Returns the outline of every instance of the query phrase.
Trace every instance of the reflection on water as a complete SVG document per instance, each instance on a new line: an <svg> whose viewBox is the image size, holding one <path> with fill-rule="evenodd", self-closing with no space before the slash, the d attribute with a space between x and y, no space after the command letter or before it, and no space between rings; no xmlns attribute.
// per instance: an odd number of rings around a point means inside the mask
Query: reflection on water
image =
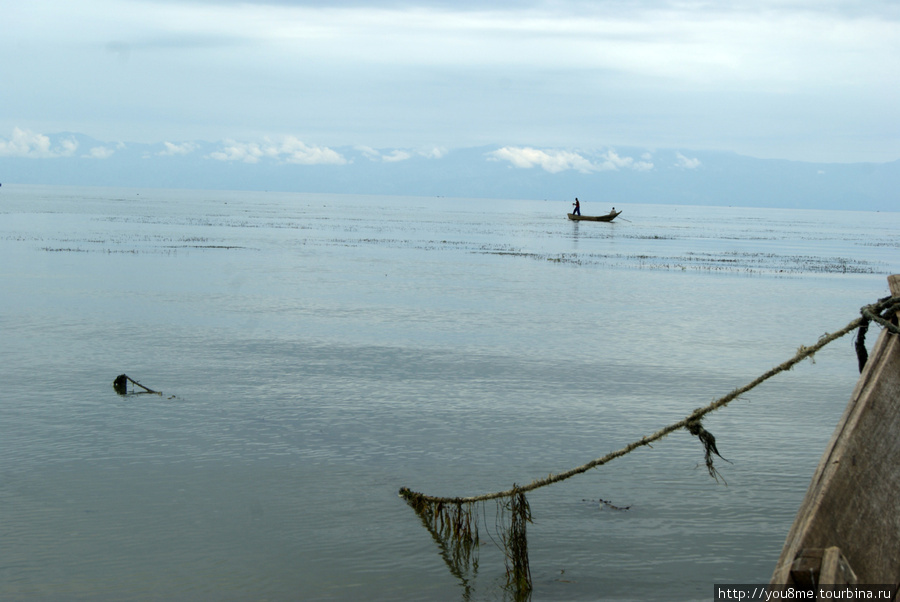
<svg viewBox="0 0 900 602"><path fill-rule="evenodd" d="M0 207L0 318L3 385L0 397L0 495L5 525L0 597L18 599L461 599L500 599L505 578L502 553L483 535L477 574L453 575L435 542L396 492L402 486L439 495L468 495L503 489L582 464L668 424L751 379L854 318L860 306L886 294L885 274L897 272L897 214L632 206L613 224L568 222L564 203L242 193L4 187ZM535 523L527 527L535 599L706 599L714 582L766 582L808 481L856 380L856 359L849 341L832 346L703 422L730 463L721 465L728 487L708 478L698 441L684 431L597 470L529 495ZM122 372L162 394L118 396L110 384ZM626 513L583 500L605 500Z"/></svg>

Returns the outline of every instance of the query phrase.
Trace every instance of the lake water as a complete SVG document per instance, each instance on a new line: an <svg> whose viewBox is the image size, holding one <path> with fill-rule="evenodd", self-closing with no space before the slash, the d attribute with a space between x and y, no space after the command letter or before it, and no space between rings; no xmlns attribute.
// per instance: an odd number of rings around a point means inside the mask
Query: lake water
<svg viewBox="0 0 900 602"><path fill-rule="evenodd" d="M403 486L434 495L472 495L499 490L583 464L655 431L745 383L858 316L859 307L888 294L886 275L900 272L900 214L632 205L612 224L567 221L568 202L7 186L0 195L0 600L506 600L504 555L492 541L495 506L483 505L479 565L454 575L434 539L396 492ZM534 518L528 532L534 600L710 600L714 583L767 583L811 475L859 376L849 336L704 420L725 459L716 463L727 485L707 475L699 442L683 431L601 468L528 495ZM164 394L115 394L111 381L123 373ZM586 201L586 215L610 210Z"/></svg>

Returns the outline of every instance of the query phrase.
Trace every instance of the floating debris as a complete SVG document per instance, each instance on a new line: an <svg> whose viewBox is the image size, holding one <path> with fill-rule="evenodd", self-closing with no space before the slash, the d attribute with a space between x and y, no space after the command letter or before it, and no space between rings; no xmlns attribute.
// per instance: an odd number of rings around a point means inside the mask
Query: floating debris
<svg viewBox="0 0 900 602"><path fill-rule="evenodd" d="M582 499L582 502L598 506L600 510L607 508L611 510L623 512L631 509L631 505L625 506L618 506L607 500L600 498L595 499L597 500L587 499Z"/></svg>
<svg viewBox="0 0 900 602"><path fill-rule="evenodd" d="M113 380L113 386L116 392L121 395L128 395L128 384L129 382L145 390L144 393L156 394L157 395L162 395L162 393L151 389L132 379L125 374L120 374Z"/></svg>

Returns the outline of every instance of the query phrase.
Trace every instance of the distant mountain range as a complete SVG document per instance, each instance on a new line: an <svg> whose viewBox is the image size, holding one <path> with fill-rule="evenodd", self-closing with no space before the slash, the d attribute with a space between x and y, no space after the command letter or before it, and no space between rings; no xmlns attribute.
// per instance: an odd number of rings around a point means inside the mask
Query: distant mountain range
<svg viewBox="0 0 900 602"><path fill-rule="evenodd" d="M311 147L294 138L252 143L230 141L145 144L102 142L74 132L39 136L16 130L14 139L0 143L0 183L250 190L519 199L581 200L619 206L637 203L900 211L900 160L889 163L836 164L757 159L726 152L647 149L621 147L585 150L490 146L449 150L433 149L375 149L364 147Z"/></svg>

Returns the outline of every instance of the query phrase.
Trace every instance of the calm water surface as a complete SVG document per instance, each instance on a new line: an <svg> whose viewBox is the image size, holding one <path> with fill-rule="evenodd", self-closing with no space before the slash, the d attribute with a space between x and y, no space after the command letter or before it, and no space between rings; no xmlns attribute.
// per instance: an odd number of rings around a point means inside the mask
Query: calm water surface
<svg viewBox="0 0 900 602"><path fill-rule="evenodd" d="M0 530L0 598L16 600L420 600L504 600L504 557L491 540L495 507L486 504L478 567L453 575L438 545L396 493L403 486L435 495L470 495L502 489L585 463L679 419L792 356L797 348L855 319L860 306L888 294L885 275L900 272L900 214L633 205L613 224L568 222L565 202L7 186L0 192ZM714 583L766 583L820 455L852 391L858 373L849 337L706 419L725 459L717 464L728 486L707 476L699 443L683 432L604 467L529 495L535 522L528 531L535 600L708 600ZM164 394L115 394L110 383L121 372Z"/></svg>

